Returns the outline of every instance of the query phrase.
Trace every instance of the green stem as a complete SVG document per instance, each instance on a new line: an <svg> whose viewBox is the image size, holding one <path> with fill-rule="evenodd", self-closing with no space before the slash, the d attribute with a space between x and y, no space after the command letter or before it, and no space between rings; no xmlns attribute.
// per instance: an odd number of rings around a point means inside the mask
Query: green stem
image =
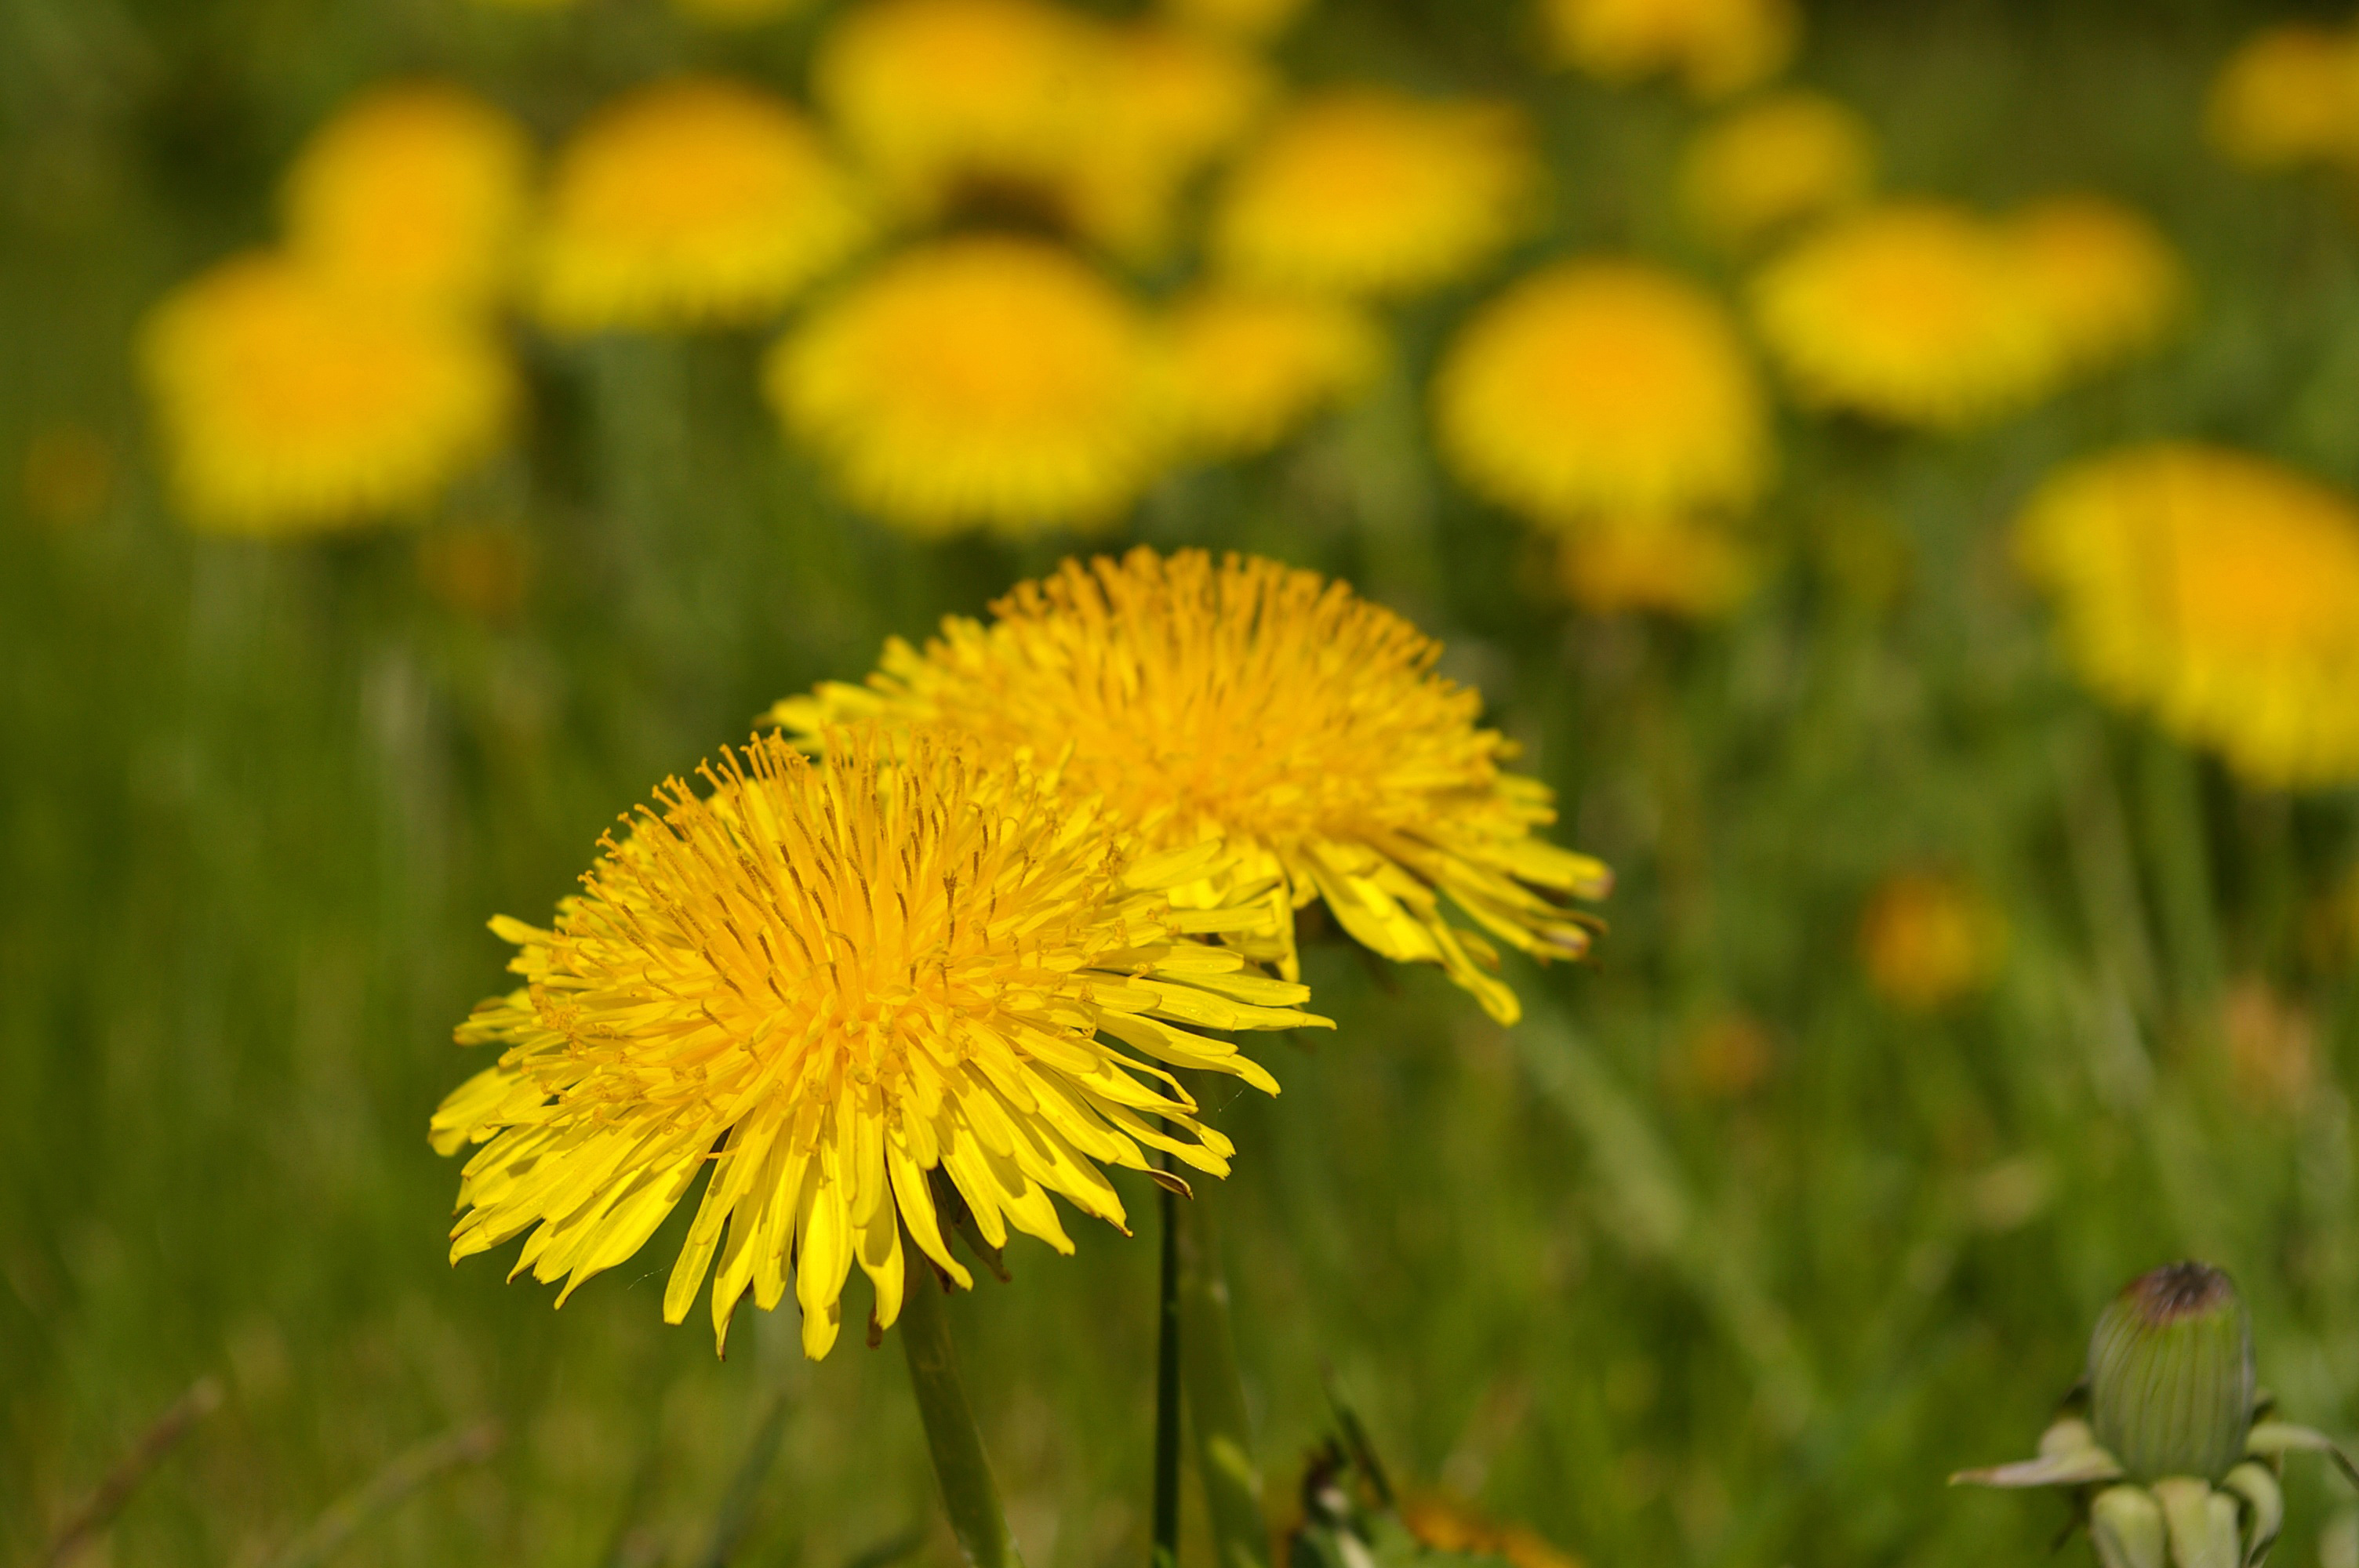
<svg viewBox="0 0 2359 1568"><path fill-rule="evenodd" d="M1009 1529L957 1369L955 1353L941 1291L929 1268L919 1262L911 1271L898 1324L919 1408L951 1527L966 1562L973 1568L1021 1568L1021 1556Z"/></svg>
<svg viewBox="0 0 2359 1568"><path fill-rule="evenodd" d="M2186 1021L2208 1029L2223 984L2224 968L2214 906L2207 834L2197 763L2188 753L2158 735L2147 736L2140 761L2140 783L2160 909L2176 982L2174 988Z"/></svg>
<svg viewBox="0 0 2359 1568"><path fill-rule="evenodd" d="M1159 1284L1151 1568L1176 1568L1179 1534L1180 1448L1180 1345L1179 1224L1177 1197L1168 1187L1158 1193L1162 1237Z"/></svg>
<svg viewBox="0 0 2359 1568"><path fill-rule="evenodd" d="M1196 1184L1193 1200L1180 1213L1180 1314L1184 1349L1181 1367L1197 1469L1205 1491L1219 1568L1269 1568L1269 1535L1261 1507L1262 1478L1255 1464L1242 1378L1235 1354L1229 1294L1219 1230L1220 1184L1206 1182Z"/></svg>

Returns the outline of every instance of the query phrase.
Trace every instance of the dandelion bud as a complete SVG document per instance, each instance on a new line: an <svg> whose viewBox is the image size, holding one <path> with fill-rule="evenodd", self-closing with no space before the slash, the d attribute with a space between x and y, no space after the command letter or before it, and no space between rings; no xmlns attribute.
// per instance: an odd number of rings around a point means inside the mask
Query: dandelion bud
<svg viewBox="0 0 2359 1568"><path fill-rule="evenodd" d="M2255 1403L2255 1377L2248 1315L2232 1281L2223 1273L2201 1263L2183 1262L2151 1271L2132 1283L2104 1311L2093 1336L2088 1364L2092 1419L2098 1444L2118 1459L2127 1478L2141 1481L2180 1476L2217 1482L2242 1458Z"/></svg>

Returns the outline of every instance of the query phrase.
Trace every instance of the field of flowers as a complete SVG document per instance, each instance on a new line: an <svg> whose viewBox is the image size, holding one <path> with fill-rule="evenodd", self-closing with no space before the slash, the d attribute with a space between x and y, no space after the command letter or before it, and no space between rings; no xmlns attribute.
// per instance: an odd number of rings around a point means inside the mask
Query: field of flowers
<svg viewBox="0 0 2359 1568"><path fill-rule="evenodd" d="M130 1566L1161 1564L1182 1568L1973 1565L2040 1560L2093 1494L1950 1489L1952 1473L2030 1455L2125 1282L2183 1258L2233 1275L2278 1411L2332 1436L2359 1422L2359 20L2333 5L2153 0L5 0L0 32L0 1563ZM2297 1457L2275 1562L2359 1568L2359 1492Z"/></svg>

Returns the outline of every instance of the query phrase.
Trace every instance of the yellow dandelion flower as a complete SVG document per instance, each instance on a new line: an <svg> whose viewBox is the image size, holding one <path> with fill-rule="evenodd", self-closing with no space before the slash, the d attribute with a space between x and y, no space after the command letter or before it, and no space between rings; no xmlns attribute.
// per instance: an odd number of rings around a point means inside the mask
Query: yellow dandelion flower
<svg viewBox="0 0 2359 1568"><path fill-rule="evenodd" d="M2342 493L2262 459L2200 444L2168 442L2129 448L2067 469L2042 485L2017 524L2019 562L2057 600L2062 645L2084 680L2110 702L2147 712L2180 741L2219 752L2237 770L2263 785L2303 788L2359 781L2359 507Z"/></svg>
<svg viewBox="0 0 2359 1568"><path fill-rule="evenodd" d="M1975 883L1950 872L1919 868L1896 871L1874 890L1863 913L1858 935L1859 955L1871 988L1884 1000L1907 1012L1935 1012L1989 988L2003 966L2008 943L2007 923L1995 903Z"/></svg>
<svg viewBox="0 0 2359 1568"><path fill-rule="evenodd" d="M1245 949L1298 977L1290 912L1321 902L1351 936L1395 961L1438 963L1502 1022L1519 1015L1515 994L1494 976L1499 954L1484 935L1450 923L1443 896L1496 939L1543 959L1584 954L1593 923L1561 900L1603 897L1611 878L1600 861L1554 847L1534 832L1555 818L1549 789L1500 765L1514 751L1503 735L1476 727L1480 695L1432 674L1440 647L1401 618L1358 599L1346 585L1266 560L1183 551L1166 559L1141 546L1120 560L1069 561L1045 581L1023 584L995 605L991 624L951 617L922 653L896 638L864 687L833 683L776 706L769 719L807 738L839 715L954 725L985 749L1058 758L1070 790L1103 798L1127 819L1158 824L1156 844L1174 849L1218 838L1238 856L1236 874L1268 888L1273 930Z"/></svg>
<svg viewBox="0 0 2359 1568"><path fill-rule="evenodd" d="M2212 145L2228 158L2251 168L2273 168L2310 161L2359 157L2359 36L2300 23L2269 27L2251 38L2228 59L2212 85L2207 108L2206 133Z"/></svg>
<svg viewBox="0 0 2359 1568"><path fill-rule="evenodd" d="M462 319L370 296L354 296L285 257L257 253L223 263L175 290L154 308L140 331L139 352L177 496L192 524L226 533L286 534L343 526L427 502L451 481L495 449L507 430L518 390L512 366L498 340Z"/></svg>
<svg viewBox="0 0 2359 1568"><path fill-rule="evenodd" d="M1542 25L1560 62L1608 81L1627 82L1666 70L1680 73L1696 97L1720 97L1770 78L1785 67L1798 41L1800 17L1792 0L1539 0Z"/></svg>
<svg viewBox="0 0 2359 1568"><path fill-rule="evenodd" d="M1091 132L1075 146L1070 218L1080 231L1115 251L1136 257L1153 256L1167 247L1182 192L1212 159L1243 137L1275 95L1274 81L1266 64L1232 42L1176 28L1141 25L1109 32L1098 81L1103 102Z"/></svg>
<svg viewBox="0 0 2359 1568"><path fill-rule="evenodd" d="M1758 495L1772 462L1767 415L1756 378L1734 326L1717 302L1689 283L1658 269L1615 260L1558 263L1526 277L1483 308L1462 329L1437 372L1433 395L1439 442L1445 456L1468 485L1501 503L1549 521L1593 511L1649 513L1748 506Z"/></svg>
<svg viewBox="0 0 2359 1568"><path fill-rule="evenodd" d="M1729 613L1749 595L1759 576L1754 555L1725 525L1688 514L1611 514L1581 517L1567 528L1560 544L1560 577L1565 591L1577 605L1593 613L1610 614L1634 611L1656 611L1693 620L1709 620Z"/></svg>
<svg viewBox="0 0 2359 1568"><path fill-rule="evenodd" d="M1383 365L1386 348L1381 331L1370 317L1349 304L1330 299L1207 287L1175 304L1165 325L1180 440L1208 456L1248 455L1268 450L1321 410L1349 399L1366 389Z"/></svg>
<svg viewBox="0 0 2359 1568"><path fill-rule="evenodd" d="M313 135L290 168L284 193L288 249L349 287L461 307L481 305L505 286L523 211L531 153L527 135L510 116L473 94L445 82L417 82L376 89L350 103Z"/></svg>
<svg viewBox="0 0 2359 1568"><path fill-rule="evenodd" d="M2173 247L2148 219L2118 202L2097 195L2070 195L2039 201L2018 211L2006 224L2006 236L2015 249L2064 365L2074 370L2097 370L2154 348L2179 320L2188 303L2189 283Z"/></svg>
<svg viewBox="0 0 2359 1568"><path fill-rule="evenodd" d="M774 350L766 371L766 389L788 429L825 454L846 497L883 518L930 535L984 524L1008 533L1109 522L1158 475L1169 449L1166 399L1146 315L1100 274L1057 247L1026 239L973 235L902 253L807 317Z"/></svg>
<svg viewBox="0 0 2359 1568"><path fill-rule="evenodd" d="M560 152L530 262L534 300L542 319L558 330L659 330L745 323L767 318L819 276L841 263L865 237L866 224L849 185L806 120L791 105L756 88L719 78L689 76L641 88L603 107Z"/></svg>
<svg viewBox="0 0 2359 1568"><path fill-rule="evenodd" d="M1245 284L1272 288L1379 296L1408 295L1464 277L1503 247L1520 230L1541 178L1524 120L1506 105L1484 103L1430 103L1375 90L1337 91L1302 101L1283 115L1231 171L1211 217L1210 243L1219 265Z"/></svg>
<svg viewBox="0 0 2359 1568"><path fill-rule="evenodd" d="M1679 183L1682 205L1695 229L1724 245L1745 244L1799 222L1855 205L1868 195L1875 169L1875 138L1864 119L1850 107L1822 94L1796 89L1773 94L1730 112L1698 132L1680 158Z"/></svg>
<svg viewBox="0 0 2359 1568"><path fill-rule="evenodd" d="M1180 24L1212 33L1250 40L1265 40L1286 29L1307 9L1309 0L1160 0L1163 12Z"/></svg>
<svg viewBox="0 0 2359 1568"><path fill-rule="evenodd" d="M905 1233L933 1265L964 1286L972 1280L943 1243L941 1206L952 1193L995 1248L1015 1228L1071 1253L1051 1195L1121 1227L1125 1208L1100 1165L1147 1169L1142 1144L1219 1176L1231 1151L1165 1065L1223 1072L1275 1093L1270 1076L1208 1030L1270 1030L1326 1022L1299 1011L1307 990L1253 973L1234 950L1200 940L1266 919L1249 885L1229 904L1183 897L1223 863L1219 845L1141 856L1136 834L1013 761L991 762L933 736L885 740L873 726L828 734L829 761L813 763L778 737L758 738L701 771L709 794L669 780L604 851L548 930L498 918L524 988L480 1004L458 1038L503 1047L498 1063L452 1092L432 1118L432 1144L444 1154L482 1143L462 1173L453 1261L530 1231L514 1270L571 1290L636 1253L706 1170L710 1178L664 1296L665 1319L682 1322L716 1262L710 1306L719 1343L747 1291L768 1311L793 1281L807 1356L823 1357L839 1336L842 1292L855 1261L873 1281L877 1324L890 1327L904 1298Z"/></svg>
<svg viewBox="0 0 2359 1568"><path fill-rule="evenodd" d="M1906 425L1956 429L1997 418L2035 402L2052 386L2058 349L2026 271L1996 226L1945 203L1905 202L1875 207L1821 230L1771 263L1755 280L1753 305L1760 334L1804 400Z"/></svg>

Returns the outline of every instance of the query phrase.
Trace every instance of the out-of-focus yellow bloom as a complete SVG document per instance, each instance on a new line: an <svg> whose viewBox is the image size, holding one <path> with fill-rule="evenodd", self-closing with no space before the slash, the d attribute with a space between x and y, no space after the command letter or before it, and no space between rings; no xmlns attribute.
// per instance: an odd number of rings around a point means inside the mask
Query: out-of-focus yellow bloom
<svg viewBox="0 0 2359 1568"><path fill-rule="evenodd" d="M1209 287L1177 302L1165 323L1177 427L1182 444L1211 456L1245 455L1267 450L1316 414L1361 392L1380 370L1386 351L1382 332L1363 310L1340 301L1304 296L1257 294Z"/></svg>
<svg viewBox="0 0 2359 1568"><path fill-rule="evenodd" d="M2183 315L2189 297L2188 279L2173 248L2154 224L2137 211L2104 196L2082 194L2052 198L2026 206L2006 222L2005 232L2048 325L2062 367L2079 372L2101 369L2154 348Z"/></svg>
<svg viewBox="0 0 2359 1568"><path fill-rule="evenodd" d="M496 339L462 317L345 290L285 257L259 253L225 262L178 288L156 307L141 330L139 351L177 499L193 525L228 533L291 534L348 525L426 503L450 481L495 449L508 428L517 390L512 365Z"/></svg>
<svg viewBox="0 0 2359 1568"><path fill-rule="evenodd" d="M1709 620L1730 612L1750 594L1759 573L1753 553L1724 524L1687 514L1607 514L1579 517L1566 526L1560 546L1560 577L1566 594L1580 607L1596 615L1637 611L1659 612L1692 620Z"/></svg>
<svg viewBox="0 0 2359 1568"><path fill-rule="evenodd" d="M1998 907L1976 883L1953 873L1919 868L1897 871L1886 877L1871 894L1862 916L1858 936L1859 954L1871 988L1886 1001L1908 1012L1932 1013L1989 988L2003 967L2008 944L2007 924Z"/></svg>
<svg viewBox="0 0 2359 1568"><path fill-rule="evenodd" d="M1682 204L1696 229L1724 245L1745 244L1797 222L1856 204L1869 194L1875 165L1875 139L1864 119L1848 106L1821 93L1790 89L1746 104L1709 124L1693 137L1681 158L1679 178Z"/></svg>
<svg viewBox="0 0 2359 1568"><path fill-rule="evenodd" d="M638 89L597 111L560 151L531 259L532 295L541 319L559 330L668 330L756 322L775 313L813 279L840 263L864 239L868 226L848 182L806 120L791 105L756 88L717 77L686 77Z"/></svg>
<svg viewBox="0 0 2359 1568"><path fill-rule="evenodd" d="M1912 201L1874 207L1810 235L1768 265L1754 281L1753 304L1759 331L1800 397L1815 406L1844 409L1904 425L1956 429L1989 421L2027 406L2053 387L2059 350L2026 269L1997 227L1963 210L1940 203Z"/></svg>
<svg viewBox="0 0 2359 1568"><path fill-rule="evenodd" d="M882 518L927 535L985 524L1007 534L1109 522L1158 474L1169 449L1167 396L1146 315L1101 275L1060 248L1030 240L975 235L899 254L811 313L773 350L766 388L789 430L825 455L845 496Z"/></svg>
<svg viewBox="0 0 2359 1568"><path fill-rule="evenodd" d="M1182 192L1213 158L1243 137L1275 95L1274 79L1262 61L1230 41L1170 27L1139 25L1108 33L1100 81L1103 101L1091 131L1076 148L1071 216L1078 230L1114 250L1134 256L1151 256L1166 247Z"/></svg>
<svg viewBox="0 0 2359 1568"><path fill-rule="evenodd" d="M2166 442L2130 448L2065 469L2039 489L2017 524L2017 557L2027 573L2056 597L2064 648L2084 680L2108 700L2149 713L2181 741L2217 751L2238 771L2262 785L2305 788L2359 780L2359 507L2343 494L2260 458L2193 443Z"/></svg>
<svg viewBox="0 0 2359 1568"><path fill-rule="evenodd" d="M303 263L333 276L342 287L457 308L482 306L506 283L523 211L531 151L522 126L490 103L454 85L429 81L378 88L350 103L313 135L290 168L285 189L288 245Z"/></svg>
<svg viewBox="0 0 2359 1568"><path fill-rule="evenodd" d="M811 0L670 0L675 10L695 21L716 27L749 27L798 15L810 8Z"/></svg>
<svg viewBox="0 0 2359 1568"><path fill-rule="evenodd" d="M1310 0L1160 0L1161 10L1174 20L1188 27L1248 40L1266 39L1284 30L1306 10Z"/></svg>
<svg viewBox="0 0 2359 1568"><path fill-rule="evenodd" d="M1517 233L1538 190L1540 174L1524 120L1507 105L1485 103L1430 103L1375 90L1350 90L1307 98L1286 113L1231 171L1211 217L1211 249L1219 265L1242 282L1261 287L1372 296L1407 296L1464 277Z"/></svg>
<svg viewBox="0 0 2359 1568"><path fill-rule="evenodd" d="M1545 521L1599 512L1644 514L1747 507L1758 496L1770 465L1770 447L1761 394L1733 323L1712 297L1673 275L1629 262L1580 261L1556 264L1521 280L1475 315L1447 351L1435 380L1435 408L1441 449L1468 485L1502 503Z"/></svg>
<svg viewBox="0 0 2359 1568"><path fill-rule="evenodd" d="M1448 1493L1419 1489L1402 1498L1399 1517L1408 1530L1421 1544L1443 1552L1501 1557L1513 1568L1583 1568L1582 1560L1560 1549L1527 1526L1495 1521L1467 1503Z"/></svg>
<svg viewBox="0 0 2359 1568"><path fill-rule="evenodd" d="M828 760L813 763L778 736L758 738L704 770L708 795L669 780L604 852L549 930L495 919L525 987L481 1004L458 1036L505 1053L442 1102L430 1128L439 1152L482 1143L462 1175L453 1261L529 1232L515 1269L571 1290L636 1253L706 1172L711 1173L664 1296L665 1319L680 1323L714 1268L711 1308L718 1343L747 1291L767 1311L794 1288L807 1357L825 1357L841 1332L842 1290L856 1261L873 1283L878 1325L890 1327L903 1302L908 1242L955 1281L973 1282L943 1241L940 1206L952 1192L993 1247L1016 1228L1071 1252L1050 1195L1120 1227L1125 1209L1100 1165L1148 1169L1143 1144L1219 1176L1232 1149L1158 1063L1229 1074L1275 1093L1268 1073L1204 1030L1273 1030L1324 1022L1298 1010L1308 991L1251 972L1235 951L1199 940L1266 919L1260 901L1191 902L1225 863L1217 843L1156 856L1096 805L1065 798L1021 762L927 736L883 738L872 728L827 735Z"/></svg>
<svg viewBox="0 0 2359 1568"><path fill-rule="evenodd" d="M1517 999L1495 975L1499 954L1488 939L1449 920L1443 895L1493 937L1542 959L1580 957L1590 946L1592 921L1566 901L1603 897L1611 876L1600 861L1553 846L1535 831L1555 819L1549 790L1504 768L1513 748L1497 731L1476 728L1480 695L1432 674L1440 646L1397 616L1358 599L1346 585L1265 560L1183 551L1167 559L1142 546L1120 560L1069 561L1044 582L1024 584L994 606L991 624L951 617L922 652L895 638L864 687L833 683L773 708L770 719L808 737L832 719L865 716L958 728L985 752L1052 759L1075 799L1099 798L1175 852L1219 840L1238 855L1234 875L1267 891L1270 927L1245 948L1297 977L1292 911L1321 902L1353 938L1394 961L1437 963L1502 1023L1518 1017Z"/></svg>
<svg viewBox="0 0 2359 1568"><path fill-rule="evenodd" d="M1630 81L1662 71L1676 71L1697 97L1719 97L1773 77L1789 59L1799 37L1800 17L1791 0L1539 0L1542 22L1560 62L1609 81Z"/></svg>
<svg viewBox="0 0 2359 1568"><path fill-rule="evenodd" d="M2205 117L2208 138L2224 156L2251 168L2269 168L2318 160L2344 160L2359 157L2359 37L2348 30L2291 23L2266 29L2249 39L2225 62L2212 86Z"/></svg>

